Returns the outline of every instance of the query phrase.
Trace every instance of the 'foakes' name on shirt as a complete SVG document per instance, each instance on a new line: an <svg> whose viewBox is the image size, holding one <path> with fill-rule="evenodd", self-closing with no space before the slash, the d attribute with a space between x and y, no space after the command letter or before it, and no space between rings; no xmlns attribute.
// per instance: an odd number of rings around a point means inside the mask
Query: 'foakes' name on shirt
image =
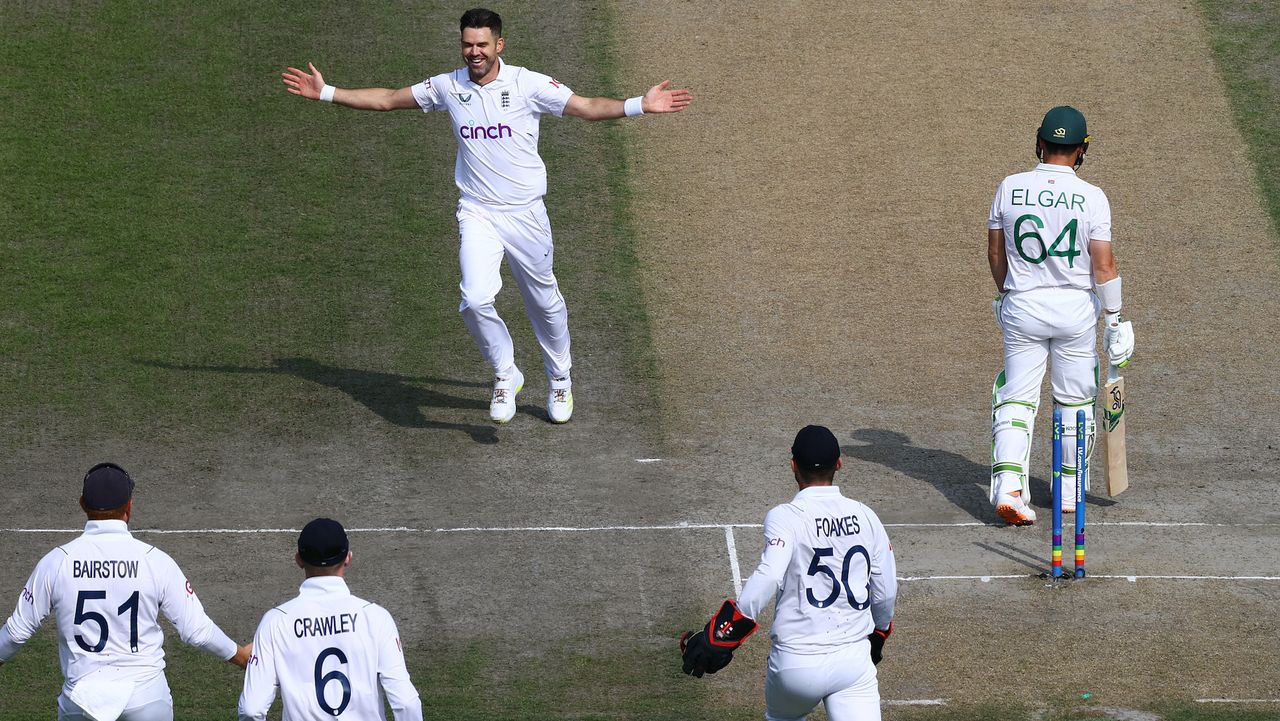
<svg viewBox="0 0 1280 721"><path fill-rule="evenodd" d="M500 67L496 78L483 86L473 83L466 68L428 78L412 87L413 96L425 113L443 109L449 112L458 150L455 168L455 181L463 197L483 204L503 206L524 206L543 198L547 189L546 168L538 153L540 116L546 113L560 116L573 92L565 85L546 75L508 64L499 59Z"/></svg>

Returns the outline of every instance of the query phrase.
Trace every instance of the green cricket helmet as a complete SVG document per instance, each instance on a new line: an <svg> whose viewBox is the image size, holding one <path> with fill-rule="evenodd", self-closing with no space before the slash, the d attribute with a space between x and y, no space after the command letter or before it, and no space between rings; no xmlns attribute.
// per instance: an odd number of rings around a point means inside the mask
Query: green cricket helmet
<svg viewBox="0 0 1280 721"><path fill-rule="evenodd" d="M1070 106L1059 106L1051 109L1046 113L1038 131L1038 137L1044 141L1061 145L1070 145L1087 144L1090 140L1084 115L1078 110Z"/></svg>

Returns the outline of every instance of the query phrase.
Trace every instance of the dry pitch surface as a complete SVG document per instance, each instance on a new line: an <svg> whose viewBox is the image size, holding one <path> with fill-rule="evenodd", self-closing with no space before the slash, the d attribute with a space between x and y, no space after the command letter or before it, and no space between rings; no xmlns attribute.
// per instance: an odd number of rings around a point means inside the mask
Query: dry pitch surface
<svg viewBox="0 0 1280 721"><path fill-rule="evenodd" d="M1088 692L1105 703L1129 707L1164 699L1274 697L1280 682L1274 639L1280 636L1280 513L1266 490L1274 481L1277 360L1256 341L1280 336L1276 257L1198 16L1178 3L1084 3L1068 11L1048 5L917 3L843 4L620 3L624 88L666 77L695 88L697 104L681 118L633 124L634 210L661 378L654 398L617 382L623 363L589 326L576 335L579 416L555 429L536 418L542 389L535 383L514 426L492 433L482 427L484 389L429 378L405 386L429 389L424 412L443 425L391 424L352 401L349 418L324 443L263 443L252 435L203 441L123 440L115 451L148 467L155 501L141 500L141 526L154 529L289 529L321 513L373 531L357 534L358 586L398 616L408 648L461 645L497 632L510 608L522 608L538 632L525 639L534 651L634 616L633 640L659 645L734 589L726 542L733 539L741 574L750 573L759 543L754 527L726 531L718 524L753 524L790 495L785 449L798 426L829 424L846 443L845 489L879 510L892 532L905 581L881 688L885 699L1054 703ZM996 182L1031 163L1031 135L1043 109L1064 102L1086 111L1096 141L1082 174L1108 191L1139 353L1128 373L1131 489L1118 503L1092 498L1089 561L1096 579L1053 586L1032 576L1047 565L1048 529L998 529L985 503L990 382L998 368L998 335L989 316L990 282L983 257L985 216ZM263 609L293 592L288 533L205 533L155 537L204 583L201 596L232 635L246 638ZM26 528L68 528L75 520L38 489L64 485L67 467L86 467L103 448L71 445L57 464L21 454L5 463L34 471L16 500ZM713 696L756 704L765 643L754 643L733 668L704 685ZM25 576L51 536L14 533L0 567L6 578ZM657 403L660 431L636 419L636 403ZM1074 28L1061 46L1036 39L1044 27ZM331 490L318 500L313 490L320 472Z"/></svg>

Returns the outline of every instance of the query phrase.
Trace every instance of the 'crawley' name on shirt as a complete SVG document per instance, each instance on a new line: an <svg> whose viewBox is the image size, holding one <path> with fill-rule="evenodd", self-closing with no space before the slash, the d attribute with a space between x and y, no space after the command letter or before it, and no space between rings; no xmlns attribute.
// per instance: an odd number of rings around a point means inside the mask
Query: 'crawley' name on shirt
<svg viewBox="0 0 1280 721"><path fill-rule="evenodd" d="M103 579L126 578L136 578L138 574L139 561L105 560L73 560L73 578Z"/></svg>
<svg viewBox="0 0 1280 721"><path fill-rule="evenodd" d="M358 613L344 614L313 618L299 618L294 621L294 633L299 638L311 636L332 635L351 632L355 630L355 625Z"/></svg>
<svg viewBox="0 0 1280 721"><path fill-rule="evenodd" d="M842 517L823 517L815 518L815 531L818 535L829 536L842 536L860 533L860 526L856 514Z"/></svg>

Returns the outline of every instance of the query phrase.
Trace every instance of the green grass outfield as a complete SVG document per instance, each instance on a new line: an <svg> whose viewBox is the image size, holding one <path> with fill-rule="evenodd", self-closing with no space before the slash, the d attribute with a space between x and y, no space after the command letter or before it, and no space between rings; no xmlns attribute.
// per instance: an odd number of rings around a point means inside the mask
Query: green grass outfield
<svg viewBox="0 0 1280 721"><path fill-rule="evenodd" d="M269 368L282 356L401 374L483 378L484 370L456 313L456 228L453 215L452 146L443 117L358 113L302 101L284 94L277 75L284 65L314 60L332 83L398 86L457 65L452 30L459 9L385 3L277 8L261 3L45 3L6 3L0 13L7 39L0 47L0 164L6 181L0 185L0 335L3 339L0 429L11 453L121 426L139 437L225 433L253 419L255 433L288 434L321 418L272 373L247 373L234 388L217 374L166 374L166 366ZM572 707L577 719L758 719L759 698L744 699L724 711L708 708L702 684L680 676L669 647L623 645L606 654L587 654L571 643L536 655L513 644L415 652L408 660L430 719L555 719ZM627 217L626 146L622 125L547 120L542 143L553 180L549 206L560 246L559 271L579 327L608 336L627 349L629 381L644 386L654 370ZM1200 1L1270 212L1280 228L1280 124L1276 69L1280 6L1259 0ZM558 25L507 9L511 60L557 74L582 94L617 94L608 5L580 4ZM0 670L0 720L48 718L61 681L49 623L21 654ZM228 719L238 693L239 673L228 665L172 642L169 675L180 719ZM891 709L888 719L940 721L1016 718L1036 710L993 708ZM1169 705L1152 709L1168 721L1275 719L1277 710ZM1105 700L1056 699L1045 721L1096 719ZM262 424L263 408L278 409L272 423Z"/></svg>

